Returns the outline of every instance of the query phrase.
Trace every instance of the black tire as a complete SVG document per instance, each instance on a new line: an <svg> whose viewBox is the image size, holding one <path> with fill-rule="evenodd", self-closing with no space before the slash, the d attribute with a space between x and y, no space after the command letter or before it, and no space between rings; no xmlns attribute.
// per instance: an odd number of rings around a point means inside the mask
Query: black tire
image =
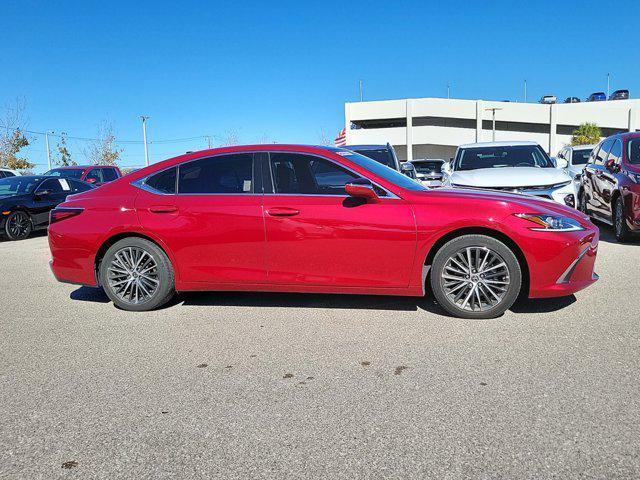
<svg viewBox="0 0 640 480"><path fill-rule="evenodd" d="M149 311L160 307L170 301L175 294L175 282L174 271L170 261L165 252L153 242L139 237L130 237L118 241L107 250L100 264L99 276L101 285L107 295L117 307L129 311ZM130 290L121 291L126 286L130 285ZM146 256L141 253L138 257L138 252L144 252Z"/></svg>
<svg viewBox="0 0 640 480"><path fill-rule="evenodd" d="M29 236L33 229L33 224L30 215L26 212L18 210L10 214L6 219L4 232L7 238L14 241L26 239Z"/></svg>
<svg viewBox="0 0 640 480"><path fill-rule="evenodd" d="M631 236L631 232L626 222L624 214L624 204L622 196L618 196L615 202L613 212L613 223L615 235L618 242L625 242L629 240Z"/></svg>
<svg viewBox="0 0 640 480"><path fill-rule="evenodd" d="M435 255L430 272L430 282L433 293L440 306L453 316L469 319L486 319L498 317L511 307L519 296L522 284L522 274L519 262L512 250L499 240L489 236L474 234L460 236L443 245ZM470 292L473 299L470 304L460 304ZM457 256L463 251L467 255L471 252L470 262ZM468 272L464 267L469 263L468 275L460 275L456 272ZM460 278L452 282L450 275L455 275ZM484 260L491 259L487 266L482 260L485 254ZM462 292L462 298L456 298ZM479 308L473 310L474 304ZM473 289L477 290L477 296Z"/></svg>
<svg viewBox="0 0 640 480"><path fill-rule="evenodd" d="M588 215L586 199L586 195L584 189L581 189L578 196L578 210L587 215Z"/></svg>

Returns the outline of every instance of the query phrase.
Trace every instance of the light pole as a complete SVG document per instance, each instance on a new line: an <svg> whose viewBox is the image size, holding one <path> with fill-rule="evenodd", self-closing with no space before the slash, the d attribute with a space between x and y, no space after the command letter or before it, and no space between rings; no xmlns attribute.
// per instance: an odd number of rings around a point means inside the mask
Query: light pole
<svg viewBox="0 0 640 480"><path fill-rule="evenodd" d="M527 82L525 78L524 83L524 103L528 102L527 101Z"/></svg>
<svg viewBox="0 0 640 480"><path fill-rule="evenodd" d="M492 111L492 141L496 142L495 141L495 130L496 132L495 125L495 119L496 111L502 110L502 108L492 107L494 108L488 108L484 110L488 111Z"/></svg>
<svg viewBox="0 0 640 480"><path fill-rule="evenodd" d="M450 85L448 82L447 87L447 99L450 99Z"/></svg>
<svg viewBox="0 0 640 480"><path fill-rule="evenodd" d="M45 134L45 139L47 158L48 166L48 170L51 170L52 166L51 160L51 156L49 144L48 137L49 134L53 134L56 132L52 131L46 131Z"/></svg>
<svg viewBox="0 0 640 480"><path fill-rule="evenodd" d="M208 143L208 148L211 149L212 147L212 140L210 135L206 135L204 136Z"/></svg>
<svg viewBox="0 0 640 480"><path fill-rule="evenodd" d="M610 92L610 73L607 73L607 99L609 98Z"/></svg>
<svg viewBox="0 0 640 480"><path fill-rule="evenodd" d="M363 81L361 80L359 80L359 86L360 102L364 101L363 100Z"/></svg>
<svg viewBox="0 0 640 480"><path fill-rule="evenodd" d="M144 146L145 160L146 166L149 166L148 145L147 144L146 121L151 117L147 116L140 116L142 122L143 136Z"/></svg>

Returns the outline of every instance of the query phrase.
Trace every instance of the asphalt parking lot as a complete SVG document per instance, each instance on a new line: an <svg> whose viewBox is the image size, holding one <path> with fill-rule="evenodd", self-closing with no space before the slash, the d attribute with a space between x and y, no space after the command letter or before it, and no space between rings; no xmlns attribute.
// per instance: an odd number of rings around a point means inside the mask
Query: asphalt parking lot
<svg viewBox="0 0 640 480"><path fill-rule="evenodd" d="M600 282L568 299L520 303L498 320L460 320L444 316L432 301L389 297L223 293L182 295L171 307L154 312L133 314L115 309L100 291L56 283L49 270L47 239L43 234L22 242L0 242L0 478L400 478L640 478L640 337L638 291L640 284L640 243L620 245L604 230L597 265Z"/></svg>

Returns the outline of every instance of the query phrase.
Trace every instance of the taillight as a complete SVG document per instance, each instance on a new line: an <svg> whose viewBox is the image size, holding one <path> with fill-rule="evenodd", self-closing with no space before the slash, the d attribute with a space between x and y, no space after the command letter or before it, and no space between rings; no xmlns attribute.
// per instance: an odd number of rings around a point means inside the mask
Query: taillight
<svg viewBox="0 0 640 480"><path fill-rule="evenodd" d="M50 223L58 222L78 215L82 213L84 209L82 208L74 208L63 207L59 208L56 208L50 211Z"/></svg>

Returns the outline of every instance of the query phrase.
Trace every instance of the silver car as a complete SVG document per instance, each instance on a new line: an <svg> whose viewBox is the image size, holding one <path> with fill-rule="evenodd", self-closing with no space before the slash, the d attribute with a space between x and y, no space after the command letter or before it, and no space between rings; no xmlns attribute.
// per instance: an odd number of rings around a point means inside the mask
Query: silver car
<svg viewBox="0 0 640 480"><path fill-rule="evenodd" d="M556 166L565 170L573 179L579 183L582 172L588 161L590 155L595 145L580 145L576 146L567 146L560 150L556 157Z"/></svg>
<svg viewBox="0 0 640 480"><path fill-rule="evenodd" d="M428 187L433 188L442 186L442 182L443 176L442 171L442 167L445 162L443 159L415 159L410 162L415 168L417 180L418 180L424 185Z"/></svg>

